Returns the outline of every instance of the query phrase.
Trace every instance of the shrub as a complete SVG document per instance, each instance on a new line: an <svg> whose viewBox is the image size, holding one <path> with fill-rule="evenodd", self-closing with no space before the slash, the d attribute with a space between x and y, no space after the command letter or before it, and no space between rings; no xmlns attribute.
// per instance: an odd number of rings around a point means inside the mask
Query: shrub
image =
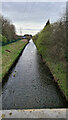
<svg viewBox="0 0 68 120"><path fill-rule="evenodd" d="M3 37L0 33L0 42L7 43L7 39L4 35Z"/></svg>

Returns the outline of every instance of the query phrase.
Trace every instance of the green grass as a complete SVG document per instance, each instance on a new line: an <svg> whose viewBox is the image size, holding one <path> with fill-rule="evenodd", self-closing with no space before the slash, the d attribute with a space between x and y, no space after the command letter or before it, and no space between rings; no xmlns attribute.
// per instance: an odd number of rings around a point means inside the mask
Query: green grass
<svg viewBox="0 0 68 120"><path fill-rule="evenodd" d="M59 63L54 63L52 60L51 61L49 59L45 59L55 79L58 82L58 84L66 96L66 97L68 97L68 95L67 95L67 91L66 91L66 70L65 67L63 66L63 63L60 62ZM64 67L64 68L63 68Z"/></svg>
<svg viewBox="0 0 68 120"><path fill-rule="evenodd" d="M2 49L2 74L0 74L0 78L2 77L3 79L4 76L8 71L11 66L18 56L24 47L27 43L28 42L24 42L21 40L19 41L18 41L14 43L7 45L3 46ZM2 83L2 79L0 79L0 83L1 81ZM1 50L0 52L1 54ZM1 48L0 47L0 49L1 49Z"/></svg>
<svg viewBox="0 0 68 120"><path fill-rule="evenodd" d="M62 24L61 26L59 23L56 23L49 25L45 27L44 28L40 33L35 35L34 37L33 35L33 40L36 45L36 46L38 50L39 54L41 54L43 58L46 62L52 73L55 79L64 93L67 98L68 98L68 92L66 88L66 67L65 52L65 38L66 40L65 35L65 26Z"/></svg>

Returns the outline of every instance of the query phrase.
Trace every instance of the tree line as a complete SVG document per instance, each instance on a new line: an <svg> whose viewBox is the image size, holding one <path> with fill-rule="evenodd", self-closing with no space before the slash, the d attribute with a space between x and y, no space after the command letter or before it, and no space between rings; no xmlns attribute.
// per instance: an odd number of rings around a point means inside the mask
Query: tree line
<svg viewBox="0 0 68 120"><path fill-rule="evenodd" d="M2 40L2 43L8 43L14 41L21 38L19 37L21 36L17 36L16 34L16 31L15 26L11 23L10 22L10 21L2 16L0 16L0 43Z"/></svg>

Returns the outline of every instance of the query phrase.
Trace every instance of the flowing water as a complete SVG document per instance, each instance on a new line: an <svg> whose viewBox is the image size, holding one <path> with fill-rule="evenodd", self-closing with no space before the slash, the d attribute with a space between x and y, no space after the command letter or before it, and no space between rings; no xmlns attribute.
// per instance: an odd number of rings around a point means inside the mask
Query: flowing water
<svg viewBox="0 0 68 120"><path fill-rule="evenodd" d="M8 80L5 84L3 88L2 101L2 105L3 109L28 109L51 108L61 108L66 107L66 102L62 96L61 92L59 90L55 84L53 80L52 76L47 66L43 64L40 56L38 55L36 47L32 40L31 39L28 45L27 45L18 61L18 62L15 67L12 71L11 75L9 76Z"/></svg>

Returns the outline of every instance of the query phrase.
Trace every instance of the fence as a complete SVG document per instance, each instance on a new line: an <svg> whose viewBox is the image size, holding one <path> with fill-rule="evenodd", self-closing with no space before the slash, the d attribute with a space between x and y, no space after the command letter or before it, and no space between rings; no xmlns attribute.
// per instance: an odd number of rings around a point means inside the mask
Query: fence
<svg viewBox="0 0 68 120"><path fill-rule="evenodd" d="M22 39L21 38L19 39L14 40L7 42L0 42L0 46L4 46L10 44L18 41Z"/></svg>

